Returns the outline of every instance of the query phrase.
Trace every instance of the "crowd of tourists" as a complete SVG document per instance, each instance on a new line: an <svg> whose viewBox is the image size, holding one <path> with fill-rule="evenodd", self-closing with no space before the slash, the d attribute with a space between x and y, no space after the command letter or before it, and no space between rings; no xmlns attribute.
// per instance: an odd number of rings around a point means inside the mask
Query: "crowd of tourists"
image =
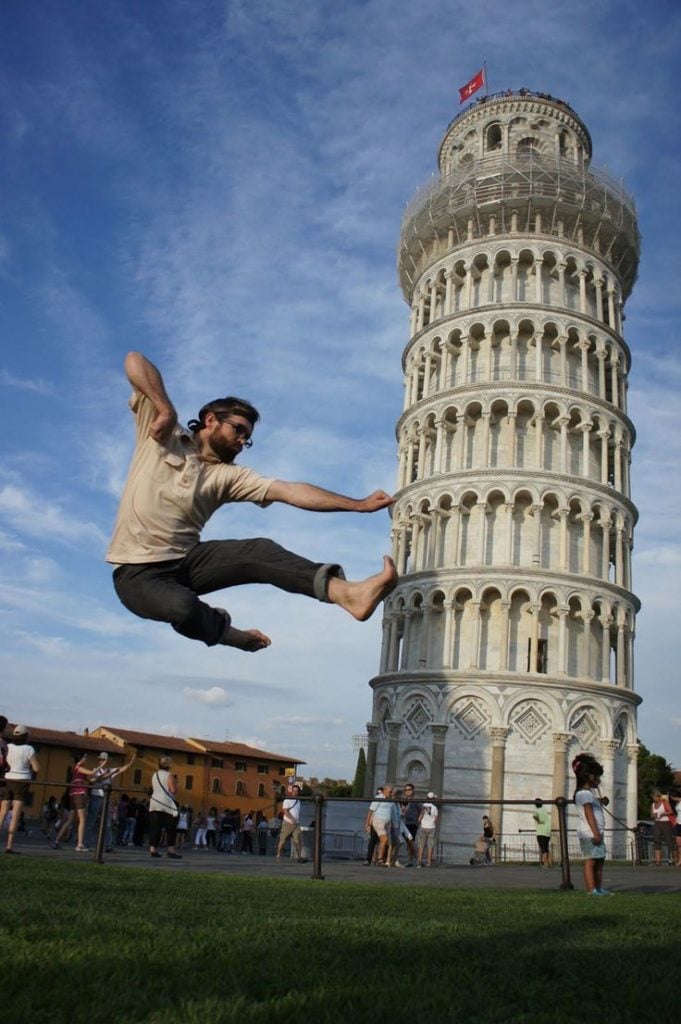
<svg viewBox="0 0 681 1024"><path fill-rule="evenodd" d="M105 797L114 780L133 765L135 758L120 766L111 766L108 752L100 752L91 766L88 752L79 752L73 755L68 784L61 796L49 796L40 812L40 832L55 850L70 847L80 854L94 851L102 831L104 851L110 852L123 847L149 848L150 857L160 857L163 848L169 858L180 859L182 849L248 854L268 852L268 837L279 830L280 823L276 815L267 820L261 811L211 807L194 812L190 806L179 804L175 798L177 784L170 757L161 757L153 774L150 792L146 795L121 793L114 789ZM4 736L8 721L0 715L0 830L6 829L6 853L16 854L15 841L17 833L27 835L24 810L29 798L31 782L41 767L26 726L16 725L8 739Z"/></svg>

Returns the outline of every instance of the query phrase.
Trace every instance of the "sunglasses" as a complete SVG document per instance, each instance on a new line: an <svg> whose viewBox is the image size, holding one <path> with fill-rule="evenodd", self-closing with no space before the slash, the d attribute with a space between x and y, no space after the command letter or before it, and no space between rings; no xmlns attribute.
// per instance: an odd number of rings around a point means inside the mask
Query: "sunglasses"
<svg viewBox="0 0 681 1024"><path fill-rule="evenodd" d="M236 423L226 414L215 413L216 418L221 422L227 422L233 429L237 437L243 441L243 446L248 449L254 445L247 427L244 424Z"/></svg>

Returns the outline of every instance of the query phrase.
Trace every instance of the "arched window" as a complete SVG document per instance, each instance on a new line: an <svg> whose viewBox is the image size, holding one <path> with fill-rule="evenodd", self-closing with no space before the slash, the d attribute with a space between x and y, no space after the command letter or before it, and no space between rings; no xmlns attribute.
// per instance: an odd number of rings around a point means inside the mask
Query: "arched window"
<svg viewBox="0 0 681 1024"><path fill-rule="evenodd" d="M212 794L219 794L221 790L220 781L217 777L212 780Z"/></svg>
<svg viewBox="0 0 681 1024"><path fill-rule="evenodd" d="M258 797L260 798L264 798L266 794L265 791L265 786L262 782L258 786Z"/></svg>
<svg viewBox="0 0 681 1024"><path fill-rule="evenodd" d="M541 154L538 140L533 137L525 137L518 142L516 151L518 157L524 159L539 158Z"/></svg>
<svg viewBox="0 0 681 1024"><path fill-rule="evenodd" d="M239 780L235 783L235 796L245 796L245 787L243 781Z"/></svg>
<svg viewBox="0 0 681 1024"><path fill-rule="evenodd" d="M485 142L485 148L487 152L501 150L502 146L502 134L501 125L497 123L489 125L486 131Z"/></svg>

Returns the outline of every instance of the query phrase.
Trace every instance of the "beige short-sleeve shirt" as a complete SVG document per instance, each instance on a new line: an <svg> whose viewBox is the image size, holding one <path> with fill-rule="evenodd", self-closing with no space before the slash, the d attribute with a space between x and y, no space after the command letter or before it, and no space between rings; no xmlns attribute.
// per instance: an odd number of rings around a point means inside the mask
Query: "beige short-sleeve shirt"
<svg viewBox="0 0 681 1024"><path fill-rule="evenodd" d="M116 564L138 564L182 558L199 540L202 528L216 509L225 503L247 501L266 506L266 492L274 481L244 467L201 461L192 435L178 425L167 442L162 445L149 436L149 426L157 414L153 402L136 390L128 403L136 419L137 441L106 558L108 562Z"/></svg>

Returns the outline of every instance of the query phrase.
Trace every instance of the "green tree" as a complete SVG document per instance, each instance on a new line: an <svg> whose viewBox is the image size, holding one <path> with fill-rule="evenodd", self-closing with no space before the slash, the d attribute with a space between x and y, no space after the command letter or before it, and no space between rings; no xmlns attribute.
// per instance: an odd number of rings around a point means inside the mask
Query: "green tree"
<svg viewBox="0 0 681 1024"><path fill-rule="evenodd" d="M641 743L638 761L638 813L640 819L650 819L651 795L654 789L659 789L663 792L667 793L674 783L674 772L671 766L663 756L652 753Z"/></svg>
<svg viewBox="0 0 681 1024"><path fill-rule="evenodd" d="M344 780L333 779L326 777L318 784L317 791L328 797L347 797L351 796L352 788L351 784Z"/></svg>
<svg viewBox="0 0 681 1024"><path fill-rule="evenodd" d="M358 755L355 773L352 785L352 790L351 795L355 798L362 798L364 795L364 791L366 776L366 755L363 747L360 747Z"/></svg>

